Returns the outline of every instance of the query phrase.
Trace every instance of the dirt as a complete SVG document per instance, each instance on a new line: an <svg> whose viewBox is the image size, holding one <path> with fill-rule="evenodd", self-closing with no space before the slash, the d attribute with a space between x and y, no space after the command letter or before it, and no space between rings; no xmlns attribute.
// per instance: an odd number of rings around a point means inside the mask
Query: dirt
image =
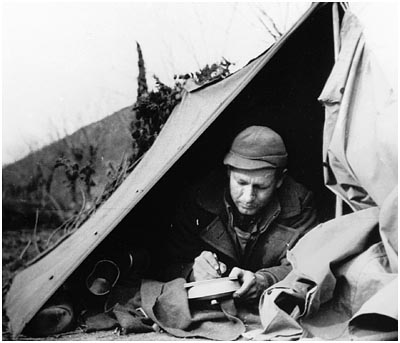
<svg viewBox="0 0 400 343"><path fill-rule="evenodd" d="M99 332L86 333L80 332L68 333L61 335L43 338L34 338L22 336L18 337L18 341L173 341L186 340L197 341L201 339L192 338L188 339L183 339L172 336L166 333L160 333L156 332L148 333L135 334L123 335L119 335L113 331L97 331ZM3 340L11 340L11 336L8 334L3 334Z"/></svg>

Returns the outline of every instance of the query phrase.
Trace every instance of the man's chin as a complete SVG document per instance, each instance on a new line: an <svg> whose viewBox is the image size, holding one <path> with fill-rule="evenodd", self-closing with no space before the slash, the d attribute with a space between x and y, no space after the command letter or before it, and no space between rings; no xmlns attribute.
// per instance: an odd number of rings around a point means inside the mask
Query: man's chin
<svg viewBox="0 0 400 343"><path fill-rule="evenodd" d="M251 216L256 214L257 213L257 209L255 208L246 208L240 207L238 208L239 212L243 215L246 215Z"/></svg>

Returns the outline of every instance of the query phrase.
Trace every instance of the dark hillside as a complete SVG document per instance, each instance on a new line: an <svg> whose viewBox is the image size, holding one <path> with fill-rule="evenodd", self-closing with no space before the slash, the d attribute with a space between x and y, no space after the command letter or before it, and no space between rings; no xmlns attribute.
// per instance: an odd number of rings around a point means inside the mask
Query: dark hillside
<svg viewBox="0 0 400 343"><path fill-rule="evenodd" d="M39 222L48 224L60 222L65 219L79 207L83 200L89 205L94 198L102 192L108 173L118 166L122 159L130 155L132 151L132 140L130 132L130 124L135 117L131 105L99 121L82 128L72 134L41 149L12 164L8 165L3 168L2 184L3 188L2 196L3 202L3 229L8 230L33 227L35 220L35 212L39 209ZM71 171L77 172L75 181L71 181Z"/></svg>

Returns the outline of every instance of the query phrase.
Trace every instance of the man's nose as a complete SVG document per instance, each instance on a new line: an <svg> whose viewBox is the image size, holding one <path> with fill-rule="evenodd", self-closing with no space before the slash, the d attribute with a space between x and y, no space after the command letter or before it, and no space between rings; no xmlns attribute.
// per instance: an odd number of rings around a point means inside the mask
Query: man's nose
<svg viewBox="0 0 400 343"><path fill-rule="evenodd" d="M254 199L255 197L255 195L254 188L249 186L247 187L245 187L243 192L243 196L246 201L250 201Z"/></svg>

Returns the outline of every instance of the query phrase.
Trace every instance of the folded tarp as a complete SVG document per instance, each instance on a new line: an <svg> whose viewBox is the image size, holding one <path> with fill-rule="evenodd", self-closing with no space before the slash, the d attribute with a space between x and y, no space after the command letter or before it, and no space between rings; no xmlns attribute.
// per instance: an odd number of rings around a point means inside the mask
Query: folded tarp
<svg viewBox="0 0 400 343"><path fill-rule="evenodd" d="M363 28L356 17L351 12L346 12L341 29L341 49L336 63L319 99L324 104L326 113L323 142L323 155L325 171L325 181L327 186L342 197L353 209L357 210L376 205L381 205L386 197L397 183L397 96L385 78L382 71L375 58L374 54L366 44L363 33Z"/></svg>
<svg viewBox="0 0 400 343"><path fill-rule="evenodd" d="M355 339L376 340L397 339L397 273L393 273L384 245L379 238L379 229L385 224L380 222L380 211L378 207L373 207L343 216L320 225L304 237L287 256L293 267L292 272L283 280L267 290L260 300L260 315L264 330L257 333L256 340L316 338L327 340L351 340ZM397 207L397 188L391 201L384 205L389 208Z"/></svg>

